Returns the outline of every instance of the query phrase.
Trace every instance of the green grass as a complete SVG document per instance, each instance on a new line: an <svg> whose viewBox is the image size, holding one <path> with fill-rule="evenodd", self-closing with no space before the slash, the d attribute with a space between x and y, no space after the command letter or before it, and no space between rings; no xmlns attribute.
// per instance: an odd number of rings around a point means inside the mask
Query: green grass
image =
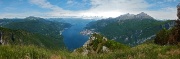
<svg viewBox="0 0 180 59"><path fill-rule="evenodd" d="M69 57L67 56L71 54L66 50L64 49L56 50L52 50L44 48L31 45L27 46L20 46L16 45L14 46L10 45L6 45L4 46L0 46L0 59L59 59L64 58L62 59L66 58L65 56Z"/></svg>
<svg viewBox="0 0 180 59"><path fill-rule="evenodd" d="M148 43L146 44L142 44L135 47L134 47L127 49L122 49L116 50L112 52L108 53L94 54L86 56L83 56L79 53L75 53L67 51L67 49L53 50L48 49L31 45L27 46L17 46L19 45L14 46L10 45L0 46L0 59L31 59L119 59L117 58L122 59L179 59L180 57L180 46L174 45L165 45L163 46L152 43Z"/></svg>
<svg viewBox="0 0 180 59"><path fill-rule="evenodd" d="M109 57L111 58L115 58L128 59L167 59L165 58L170 59L175 59L173 58L177 59L180 58L180 50L179 46L170 46L172 45L162 46L154 44L141 44L143 45L139 45L130 49L118 51L111 54L110 55Z"/></svg>
<svg viewBox="0 0 180 59"><path fill-rule="evenodd" d="M20 58L24 59L28 59L28 58L32 59L45 58L49 58L51 53L49 53L51 52L45 49L41 48L40 48L33 46L0 46L0 59L22 59Z"/></svg>
<svg viewBox="0 0 180 59"><path fill-rule="evenodd" d="M98 54L86 56L82 59L179 59L180 57L180 46L175 46L177 45L171 46L173 45L168 45L164 46L158 45L152 43L150 44L145 44L139 45L135 47L133 47L129 49L124 50L120 49L121 50L117 50L113 52L102 54ZM74 59L78 59L81 57L77 57Z"/></svg>

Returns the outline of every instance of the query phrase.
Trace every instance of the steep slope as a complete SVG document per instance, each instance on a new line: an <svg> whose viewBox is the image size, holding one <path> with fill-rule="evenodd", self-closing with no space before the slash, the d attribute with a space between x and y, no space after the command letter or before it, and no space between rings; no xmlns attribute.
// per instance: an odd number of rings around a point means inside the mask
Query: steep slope
<svg viewBox="0 0 180 59"><path fill-rule="evenodd" d="M3 45L19 45L24 46L29 45L33 45L41 47L43 47L52 49L55 48L53 49L63 47L63 43L62 45L61 40L58 40L44 35L29 33L25 31L19 30L13 30L5 28L0 27L0 44Z"/></svg>
<svg viewBox="0 0 180 59"><path fill-rule="evenodd" d="M30 44L40 45L42 46L44 45L49 48L53 47L54 48L65 47L64 45L63 38L61 34L64 29L70 27L71 25L67 23L57 22L49 21L42 18L34 17L30 16L32 17L28 17L24 19L10 19L7 21L6 19L0 20L1 22L1 27L6 28L8 28L14 30L22 31L22 34L17 34L13 36L17 36L16 35L19 37L15 39L22 39L24 40L20 43L27 44L27 45ZM11 33L7 34L10 35L11 35ZM16 42L19 43L19 42L20 41ZM28 32L30 33L25 33ZM16 20L18 21L15 21ZM25 35L26 34L28 35Z"/></svg>
<svg viewBox="0 0 180 59"><path fill-rule="evenodd" d="M69 58L73 57L74 58L93 59L132 59L130 58L135 59L153 59L151 58L156 59L179 59L180 53L180 49L179 45L162 45L164 46L156 44L155 45L153 38L152 40L148 40L145 42L136 46L132 47L129 48L129 47L117 42L113 41L114 40L109 40L103 36L99 35L101 34L94 33L96 34L93 34L90 38L83 46L83 47L77 49L70 55L73 55Z"/></svg>
<svg viewBox="0 0 180 59"><path fill-rule="evenodd" d="M18 29L28 31L33 33L37 33L50 36L58 35L60 31L61 32L64 28L67 28L71 26L71 25L67 23L57 22L49 21L42 18L35 17L29 16L31 17L28 17L18 22L16 21L17 22L9 22L6 24L1 26L3 27L17 30ZM11 20L13 21L13 19Z"/></svg>
<svg viewBox="0 0 180 59"><path fill-rule="evenodd" d="M116 18L112 18L104 19L89 23L86 28L87 29L93 31L91 32L96 32L100 33L110 39L112 39L119 42L132 46L138 45L138 44L142 43L148 39L149 39L155 36L155 34L163 28L169 29L170 28L175 25L174 21L159 21L154 19L148 15L144 13L139 13L141 14L134 15L128 14L120 16Z"/></svg>

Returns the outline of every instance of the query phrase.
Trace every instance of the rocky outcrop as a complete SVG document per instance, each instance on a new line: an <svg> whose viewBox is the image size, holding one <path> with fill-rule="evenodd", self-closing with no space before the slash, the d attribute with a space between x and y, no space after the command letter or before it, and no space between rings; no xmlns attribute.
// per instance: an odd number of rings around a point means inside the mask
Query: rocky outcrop
<svg viewBox="0 0 180 59"><path fill-rule="evenodd" d="M101 36L97 33L93 34L92 35L87 42L84 43L83 47L82 47L79 49L74 50L74 52L79 52L83 55L85 56L86 55L91 54L104 53L109 52L109 48L105 46L105 43L108 41L107 38ZM80 50L81 50L81 51L80 52Z"/></svg>
<svg viewBox="0 0 180 59"><path fill-rule="evenodd" d="M3 45L2 33L1 31L0 34L0 45Z"/></svg>
<svg viewBox="0 0 180 59"><path fill-rule="evenodd" d="M81 53L83 56L96 54L103 53L108 53L116 49L126 48L125 47L125 45L119 43L112 40L108 40L106 37L99 35L101 34L95 33L93 34L92 34L87 42L80 48L74 50L74 53Z"/></svg>
<svg viewBox="0 0 180 59"><path fill-rule="evenodd" d="M9 45L14 43L15 42L15 38L13 32L13 31L1 28L0 29L0 45Z"/></svg>

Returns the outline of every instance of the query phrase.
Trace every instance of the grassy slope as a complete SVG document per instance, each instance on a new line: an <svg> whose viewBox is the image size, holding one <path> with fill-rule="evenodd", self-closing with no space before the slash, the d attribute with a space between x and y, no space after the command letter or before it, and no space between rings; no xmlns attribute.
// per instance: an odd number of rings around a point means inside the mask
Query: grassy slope
<svg viewBox="0 0 180 59"><path fill-rule="evenodd" d="M0 46L0 59L62 59L60 58L64 59L66 57L62 57L65 56L67 54L69 53L64 51L66 50L61 51L63 50L60 51L50 50L48 50L48 49L31 45L27 46L22 46L16 45L14 46L7 45L3 46ZM64 56L61 56L62 55Z"/></svg>
<svg viewBox="0 0 180 59"><path fill-rule="evenodd" d="M152 43L154 42L152 41L141 44L135 47L130 48L126 49L121 49L121 48L109 53L94 54L86 56L81 56L83 55L79 53L75 53L75 54L70 52L65 49L58 50L48 49L44 47L31 45L8 45L0 46L0 59L20 59L18 58L26 59L30 58L31 59L39 59L37 58L44 59L77 59L118 59L116 58L125 59L176 59L180 58L180 45L165 45L163 46ZM18 38L23 38L24 36L22 35L26 35L28 36L23 39L30 39L32 37L37 38L35 37L29 33L28 33L21 31L14 31L19 34L21 37ZM12 30L8 29L1 29L1 31L5 31L12 32ZM31 42L35 40L29 40L31 41L24 40L27 41L26 44L29 42L31 44L33 43ZM37 42L38 43L42 41ZM37 43L36 45L38 45Z"/></svg>
<svg viewBox="0 0 180 59"><path fill-rule="evenodd" d="M170 45L162 46L151 43L144 43L146 44L142 44L132 48L124 50L123 49L119 50L117 50L114 52L103 54L96 54L88 56L81 56L83 55L76 53L77 54L73 54L69 52L66 50L49 50L47 49L34 46L17 46L19 45L13 46L0 46L0 57L1 59L5 59L24 58L22 59L26 58L30 58L37 59L37 58L44 59L44 58L51 59L118 59L116 58L123 59L176 59L180 58L180 46L174 46L176 45L172 46Z"/></svg>

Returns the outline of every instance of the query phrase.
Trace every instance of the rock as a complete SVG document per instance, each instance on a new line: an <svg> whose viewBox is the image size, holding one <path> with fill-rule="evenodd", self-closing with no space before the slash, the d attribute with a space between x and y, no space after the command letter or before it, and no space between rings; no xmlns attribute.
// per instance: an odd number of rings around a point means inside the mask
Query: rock
<svg viewBox="0 0 180 59"><path fill-rule="evenodd" d="M4 45L3 38L3 34L4 33L0 32L0 45Z"/></svg>
<svg viewBox="0 0 180 59"><path fill-rule="evenodd" d="M87 47L90 42L90 40L88 40L83 46L83 47Z"/></svg>
<svg viewBox="0 0 180 59"><path fill-rule="evenodd" d="M109 53L115 51L117 49L124 49L128 47L124 47L126 46L122 44L112 40L109 40L105 37L97 33L95 33L91 35L89 39L82 47L75 49L73 53L77 54L78 53L82 54L84 56L90 55L94 55L104 53Z"/></svg>
<svg viewBox="0 0 180 59"><path fill-rule="evenodd" d="M85 47L85 49L83 49L82 55L85 56L89 53L89 49L88 51Z"/></svg>
<svg viewBox="0 0 180 59"><path fill-rule="evenodd" d="M99 35L99 34L96 33L94 34L91 36L90 36L89 40L85 43L84 43L83 47L82 47L78 49L74 50L74 52L78 52L82 54L84 56L88 55L89 54L105 53L108 53L110 51L109 48L104 45L108 40L107 38Z"/></svg>
<svg viewBox="0 0 180 59"><path fill-rule="evenodd" d="M109 49L105 46L103 46L102 49L103 52L109 52Z"/></svg>

